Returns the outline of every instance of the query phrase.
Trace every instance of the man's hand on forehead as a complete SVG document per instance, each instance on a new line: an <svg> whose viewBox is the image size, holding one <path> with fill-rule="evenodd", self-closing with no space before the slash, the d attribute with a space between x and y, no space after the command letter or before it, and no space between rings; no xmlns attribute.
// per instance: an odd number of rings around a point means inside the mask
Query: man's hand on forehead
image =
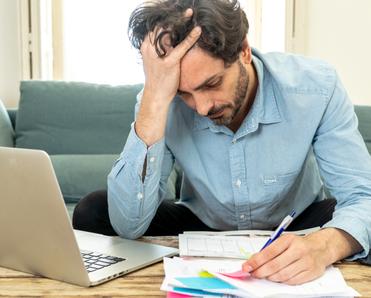
<svg viewBox="0 0 371 298"><path fill-rule="evenodd" d="M159 35L166 29L159 27L155 27L154 31L149 32L143 42L140 50L143 56L142 48L144 43L150 43L153 48L155 48L157 55L162 58L168 56L174 49L171 42L170 36L170 32L165 34L158 40ZM190 33L183 41L188 44L191 43L192 45L187 50L187 51L192 47L199 37L198 34L198 29L196 29L196 34L192 34L192 33L196 27L195 26ZM192 17L193 11L190 7L184 11L184 18L188 19ZM196 38L194 41L192 37ZM192 35L190 39L189 35ZM182 41L179 45L183 43ZM160 42L161 44L163 46L160 46ZM182 56L186 55L184 53ZM160 47L160 52L159 50Z"/></svg>
<svg viewBox="0 0 371 298"><path fill-rule="evenodd" d="M141 46L140 50L142 55L145 77L145 81L142 99L135 126L137 135L149 146L161 139L164 135L166 123L168 107L179 89L181 60L197 41L201 34L201 28L196 25L191 31L176 47L172 47L169 34L163 35L162 49L160 45L160 56L156 48L159 34L165 30L164 28L157 28L146 36ZM192 9L188 9L184 12L184 16L190 18L193 14Z"/></svg>

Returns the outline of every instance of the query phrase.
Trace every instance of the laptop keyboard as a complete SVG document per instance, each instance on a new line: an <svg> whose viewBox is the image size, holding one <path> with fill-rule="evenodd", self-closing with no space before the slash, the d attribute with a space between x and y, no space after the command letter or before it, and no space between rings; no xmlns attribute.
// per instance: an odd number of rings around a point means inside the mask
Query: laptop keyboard
<svg viewBox="0 0 371 298"><path fill-rule="evenodd" d="M80 251L83 258L85 266L88 272L89 273L93 272L97 270L101 269L126 260L126 259L118 257L111 256L95 252L84 251Z"/></svg>

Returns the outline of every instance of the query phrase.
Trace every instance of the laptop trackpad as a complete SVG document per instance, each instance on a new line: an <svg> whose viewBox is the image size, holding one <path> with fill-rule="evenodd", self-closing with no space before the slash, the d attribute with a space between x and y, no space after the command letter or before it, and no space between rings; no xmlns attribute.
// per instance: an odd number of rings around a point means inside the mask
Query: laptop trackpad
<svg viewBox="0 0 371 298"><path fill-rule="evenodd" d="M121 238L117 236L114 237L97 234L86 232L74 230L77 240L80 249L95 252L99 252L110 255L115 256L126 258L137 258L139 257L143 259L153 259L162 258L163 256L167 256L177 254L178 250L170 247L166 247L158 245L151 244L133 240L129 240Z"/></svg>
<svg viewBox="0 0 371 298"><path fill-rule="evenodd" d="M118 236L114 237L82 231L76 230L74 230L74 233L80 250L84 250L102 252L106 252L110 250L110 248L119 243L121 239Z"/></svg>

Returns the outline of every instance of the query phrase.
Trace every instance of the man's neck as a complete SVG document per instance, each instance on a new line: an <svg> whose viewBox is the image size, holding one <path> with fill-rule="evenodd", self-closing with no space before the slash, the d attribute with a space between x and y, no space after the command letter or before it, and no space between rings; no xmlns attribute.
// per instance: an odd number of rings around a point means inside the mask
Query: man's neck
<svg viewBox="0 0 371 298"><path fill-rule="evenodd" d="M255 97L257 92L258 84L257 73L253 63L252 63L247 66L247 71L249 80L248 84L248 88L244 102L239 111L236 115L233 120L227 127L235 133L238 130L245 118L248 114L255 100Z"/></svg>

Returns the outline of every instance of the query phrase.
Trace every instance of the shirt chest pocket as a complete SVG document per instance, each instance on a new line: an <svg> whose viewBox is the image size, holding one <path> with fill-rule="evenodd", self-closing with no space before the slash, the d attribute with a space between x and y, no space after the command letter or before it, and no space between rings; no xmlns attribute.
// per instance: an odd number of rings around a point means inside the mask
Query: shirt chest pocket
<svg viewBox="0 0 371 298"><path fill-rule="evenodd" d="M282 215L279 211L284 209L286 214L292 205L293 193L298 186L296 184L300 172L299 170L282 174L272 174L260 175L254 185L255 187L255 196L251 196L250 204L253 224L253 228L259 229L266 228L269 222L273 228L280 223L275 221L275 219L278 215L280 221L282 219Z"/></svg>
<svg viewBox="0 0 371 298"><path fill-rule="evenodd" d="M272 206L276 206L278 204L283 204L285 201L290 199L290 192L296 187L295 182L299 175L300 171L296 171L288 173L273 175L262 175L262 189L261 193L263 196L262 201L266 202L270 202Z"/></svg>

